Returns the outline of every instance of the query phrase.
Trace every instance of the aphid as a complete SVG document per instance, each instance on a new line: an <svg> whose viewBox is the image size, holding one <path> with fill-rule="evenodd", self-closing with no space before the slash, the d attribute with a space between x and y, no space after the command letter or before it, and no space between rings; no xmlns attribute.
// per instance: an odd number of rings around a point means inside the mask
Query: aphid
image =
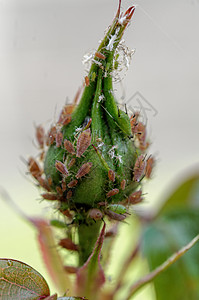
<svg viewBox="0 0 199 300"><path fill-rule="evenodd" d="M65 192L67 188L66 182L62 180L61 187L62 187L62 191Z"/></svg>
<svg viewBox="0 0 199 300"><path fill-rule="evenodd" d="M121 189L124 190L126 185L126 181L127 180L123 179L120 184Z"/></svg>
<svg viewBox="0 0 199 300"><path fill-rule="evenodd" d="M109 181L110 179L113 183L115 180L115 172L111 169L109 169L108 174Z"/></svg>
<svg viewBox="0 0 199 300"><path fill-rule="evenodd" d="M68 201L72 196L72 190L69 190L67 193L66 197Z"/></svg>
<svg viewBox="0 0 199 300"><path fill-rule="evenodd" d="M127 212L127 211L126 207L120 204L110 204L109 206L108 204L108 209L118 214L123 214Z"/></svg>
<svg viewBox="0 0 199 300"><path fill-rule="evenodd" d="M55 126L53 126L52 128L51 126L50 132L49 130L48 135L46 141L46 145L48 146L53 144L56 138L57 130Z"/></svg>
<svg viewBox="0 0 199 300"><path fill-rule="evenodd" d="M95 55L97 58L105 60L106 59L105 55L101 54L103 53L97 52L96 51Z"/></svg>
<svg viewBox="0 0 199 300"><path fill-rule="evenodd" d="M54 227L61 228L66 228L67 226L68 225L64 222L59 220L53 219L54 220L50 220L50 225Z"/></svg>
<svg viewBox="0 0 199 300"><path fill-rule="evenodd" d="M77 159L73 157L68 164L68 168L70 168L75 164L76 160Z"/></svg>
<svg viewBox="0 0 199 300"><path fill-rule="evenodd" d="M79 181L75 179L73 180L67 184L68 188L71 188L76 186L78 182Z"/></svg>
<svg viewBox="0 0 199 300"><path fill-rule="evenodd" d="M151 155L147 160L146 164L145 173L146 178L150 178L151 177L151 173L154 165L154 161L155 162L153 157Z"/></svg>
<svg viewBox="0 0 199 300"><path fill-rule="evenodd" d="M91 142L91 133L90 128L89 128L85 130L81 133L80 134L77 141L77 151L76 155L77 157L81 157L82 155L87 149L90 146Z"/></svg>
<svg viewBox="0 0 199 300"><path fill-rule="evenodd" d="M99 220L101 220L103 218L103 214L102 213L99 209L95 208L91 209L88 211L88 217L96 221Z"/></svg>
<svg viewBox="0 0 199 300"><path fill-rule="evenodd" d="M40 177L37 178L38 181L41 187L50 192L51 190L49 185L47 181L48 180L46 180L40 176Z"/></svg>
<svg viewBox="0 0 199 300"><path fill-rule="evenodd" d="M106 194L108 196L106 197L111 197L119 193L119 189L116 188L111 190Z"/></svg>
<svg viewBox="0 0 199 300"><path fill-rule="evenodd" d="M42 125L40 125L36 127L36 138L39 145L42 150L44 146L45 137L45 133L44 129Z"/></svg>
<svg viewBox="0 0 199 300"><path fill-rule="evenodd" d="M85 79L85 83L87 87L90 85L90 81L88 76L86 76Z"/></svg>
<svg viewBox="0 0 199 300"><path fill-rule="evenodd" d="M46 180L48 181L48 185L51 186L52 186L52 178L50 177Z"/></svg>
<svg viewBox="0 0 199 300"><path fill-rule="evenodd" d="M68 176L69 174L69 173L65 165L60 161L56 160L55 165L56 169L65 176Z"/></svg>
<svg viewBox="0 0 199 300"><path fill-rule="evenodd" d="M64 142L64 148L71 154L75 154L75 150L73 145L69 140L65 139Z"/></svg>
<svg viewBox="0 0 199 300"><path fill-rule="evenodd" d="M57 199L59 198L57 194L49 193L44 193L40 195L46 200L53 200L51 201L55 200L59 200Z"/></svg>
<svg viewBox="0 0 199 300"><path fill-rule="evenodd" d="M133 180L137 182L139 182L142 177L144 174L145 169L146 165L146 163L144 155L140 155L137 159L135 163L135 165L133 171Z"/></svg>
<svg viewBox="0 0 199 300"><path fill-rule="evenodd" d="M78 179L84 176L89 173L92 166L92 162L88 162L84 164L83 164L78 171L75 177Z"/></svg>
<svg viewBox="0 0 199 300"><path fill-rule="evenodd" d="M70 123L71 119L71 115L74 109L74 105L72 104L70 105L65 105L62 110L61 112L57 123L63 125L68 125L66 124Z"/></svg>
<svg viewBox="0 0 199 300"><path fill-rule="evenodd" d="M128 199L127 200L129 204L135 204L139 203L144 199L140 196L142 195L142 190L138 190L140 191L136 191L129 195Z"/></svg>
<svg viewBox="0 0 199 300"><path fill-rule="evenodd" d="M61 196L63 195L63 191L61 187L59 186L57 186L56 189L57 193Z"/></svg>
<svg viewBox="0 0 199 300"><path fill-rule="evenodd" d="M78 270L78 268L73 266L64 266L64 270L69 273L72 274L76 274ZM74 296L73 299L75 299ZM81 299L80 297L79 299Z"/></svg>
<svg viewBox="0 0 199 300"><path fill-rule="evenodd" d="M58 131L56 135L56 147L61 147L63 139L63 135L61 131Z"/></svg>
<svg viewBox="0 0 199 300"><path fill-rule="evenodd" d="M125 215L116 213L110 210L105 210L105 214L107 215L112 219L118 221L122 221L127 217Z"/></svg>
<svg viewBox="0 0 199 300"><path fill-rule="evenodd" d="M39 166L35 159L32 157L30 157L28 161L29 170L32 176L37 179L37 178L41 176L42 172L42 171Z"/></svg>
<svg viewBox="0 0 199 300"><path fill-rule="evenodd" d="M65 239L61 239L59 242L59 246L61 246L63 248L68 249L66 250L78 251L79 249L78 245L74 244L70 238L63 238Z"/></svg>

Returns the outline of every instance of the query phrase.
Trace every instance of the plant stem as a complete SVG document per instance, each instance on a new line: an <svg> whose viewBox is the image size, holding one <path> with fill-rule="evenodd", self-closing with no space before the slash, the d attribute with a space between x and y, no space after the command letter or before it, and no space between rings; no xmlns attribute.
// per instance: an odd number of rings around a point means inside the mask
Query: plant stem
<svg viewBox="0 0 199 300"><path fill-rule="evenodd" d="M99 221L94 222L87 224L81 224L78 226L79 246L79 266L81 266L86 262L88 258L91 254L98 237L99 237L99 233L101 226L102 222L101 220Z"/></svg>

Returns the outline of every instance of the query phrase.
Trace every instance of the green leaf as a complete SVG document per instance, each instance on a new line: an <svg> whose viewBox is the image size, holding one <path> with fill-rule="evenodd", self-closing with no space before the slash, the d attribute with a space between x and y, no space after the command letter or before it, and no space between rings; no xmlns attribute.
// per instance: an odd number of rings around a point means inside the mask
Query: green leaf
<svg viewBox="0 0 199 300"><path fill-rule="evenodd" d="M198 207L199 191L199 176L197 175L189 178L177 187L173 194L169 196L154 222L147 227L144 233L143 240L142 249L146 258L147 258L150 270L153 270L161 264L171 255L193 239L199 232L199 211ZM157 299L166 300L166 299L175 300L181 299L186 300L194 300L199 299L199 245L197 244L183 256L178 261L157 277L154 281L154 285Z"/></svg>
<svg viewBox="0 0 199 300"><path fill-rule="evenodd" d="M10 259L0 259L0 299L3 300L17 300L15 299L22 300L22 299L31 300L42 299L50 294L48 285L43 277L34 269L28 265L22 262L16 260Z"/></svg>
<svg viewBox="0 0 199 300"><path fill-rule="evenodd" d="M178 209L188 207L199 208L199 175L197 174L196 174L187 179L178 186L165 201L163 206L162 207L159 212L158 215L162 215L168 212Z"/></svg>

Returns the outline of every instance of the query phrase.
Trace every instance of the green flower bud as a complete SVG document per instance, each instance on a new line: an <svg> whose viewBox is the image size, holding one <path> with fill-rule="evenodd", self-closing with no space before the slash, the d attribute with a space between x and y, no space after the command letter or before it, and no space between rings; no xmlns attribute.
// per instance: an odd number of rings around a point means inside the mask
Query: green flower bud
<svg viewBox="0 0 199 300"><path fill-rule="evenodd" d="M29 170L47 192L44 199L58 201L58 209L71 220L71 225L78 226L80 257L80 264L83 264L91 252L101 225L104 214L115 220L121 221L127 216L122 213L127 210L122 205L129 205L133 194L140 185L141 181L144 177L147 163L145 158L141 153L147 148L145 126L144 131L138 130L138 115L135 115L130 119L127 113L120 109L114 96L112 79L114 68L118 68L118 55L115 51L134 12L134 7L129 8L124 15L120 17L120 6L116 17L92 59L92 64L88 75L85 80L86 84L78 105L70 105L64 107L57 123L49 132L47 140L48 149L44 157L44 176L39 173L40 167L35 165L36 161L29 161ZM37 138L42 149L41 137L39 133L43 133L40 127ZM138 146L134 145L137 139Z"/></svg>

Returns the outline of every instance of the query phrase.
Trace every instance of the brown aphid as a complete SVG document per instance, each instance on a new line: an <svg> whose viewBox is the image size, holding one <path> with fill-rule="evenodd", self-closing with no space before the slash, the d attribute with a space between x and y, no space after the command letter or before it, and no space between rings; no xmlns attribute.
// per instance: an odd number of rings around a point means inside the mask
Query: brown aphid
<svg viewBox="0 0 199 300"><path fill-rule="evenodd" d="M53 200L58 200L58 198L59 198L57 194L49 193L44 193L40 195L46 200L55 201Z"/></svg>
<svg viewBox="0 0 199 300"><path fill-rule="evenodd" d="M50 192L51 190L49 185L47 181L48 180L46 180L40 176L40 177L37 178L38 181L40 186L46 190Z"/></svg>
<svg viewBox="0 0 199 300"><path fill-rule="evenodd" d="M59 186L57 186L56 189L57 193L61 196L63 195L63 191L61 187Z"/></svg>
<svg viewBox="0 0 199 300"><path fill-rule="evenodd" d="M70 168L75 164L76 160L76 159L77 158L73 157L68 164L68 168Z"/></svg>
<svg viewBox="0 0 199 300"><path fill-rule="evenodd" d="M133 134L135 133L135 128L137 124L137 121L139 116L139 112L135 112L130 118L131 129Z"/></svg>
<svg viewBox="0 0 199 300"><path fill-rule="evenodd" d="M71 213L68 209L62 210L60 208L60 211L62 214L70 219L72 219L73 215Z"/></svg>
<svg viewBox="0 0 199 300"><path fill-rule="evenodd" d="M62 188L62 192L65 192L67 188L66 182L64 181L63 180L61 184Z"/></svg>
<svg viewBox="0 0 199 300"><path fill-rule="evenodd" d="M79 181L75 179L73 180L67 184L68 188L72 188L76 186L78 182Z"/></svg>
<svg viewBox="0 0 199 300"><path fill-rule="evenodd" d="M33 157L30 157L28 161L29 170L32 176L37 179L39 177L42 175L42 171L39 165Z"/></svg>
<svg viewBox="0 0 199 300"><path fill-rule="evenodd" d="M81 157L82 155L87 149L90 146L91 142L91 132L89 127L88 129L87 129L80 133L80 134L77 141L77 150L76 155L77 157Z"/></svg>
<svg viewBox="0 0 199 300"><path fill-rule="evenodd" d="M69 190L67 193L66 197L68 201L72 196L72 190Z"/></svg>
<svg viewBox="0 0 199 300"><path fill-rule="evenodd" d="M143 176L145 171L146 163L144 155L140 155L137 159L135 163L135 165L133 171L133 180L137 182L139 182Z"/></svg>
<svg viewBox="0 0 199 300"><path fill-rule="evenodd" d="M76 274L78 270L78 268L73 266L64 266L64 270L68 273L72 274Z"/></svg>
<svg viewBox="0 0 199 300"><path fill-rule="evenodd" d="M150 179L149 178L151 177L151 173L155 162L154 158L151 156L147 159L145 171L145 173L146 178Z"/></svg>
<svg viewBox="0 0 199 300"><path fill-rule="evenodd" d="M131 204L135 204L139 203L144 199L140 196L142 195L142 191L140 190L138 191L136 191L129 195L128 199L127 200L128 203Z"/></svg>
<svg viewBox="0 0 199 300"><path fill-rule="evenodd" d="M53 126L52 128L51 126L50 132L49 130L48 135L46 141L46 145L48 146L53 144L56 138L57 132L57 130L55 126Z"/></svg>
<svg viewBox="0 0 199 300"><path fill-rule="evenodd" d="M57 123L62 125L66 125L70 123L71 121L71 115L73 111L75 106L73 105L75 104L71 104L69 105L65 105L62 110L61 112Z"/></svg>
<svg viewBox="0 0 199 300"><path fill-rule="evenodd" d="M84 164L83 164L78 171L75 177L78 179L84 176L89 173L92 166L92 162L88 162Z"/></svg>
<svg viewBox="0 0 199 300"><path fill-rule="evenodd" d="M126 185L126 181L127 180L123 179L120 184L121 189L124 190Z"/></svg>
<svg viewBox="0 0 199 300"><path fill-rule="evenodd" d="M63 139L63 135L61 131L58 131L56 135L56 147L61 147Z"/></svg>
<svg viewBox="0 0 199 300"><path fill-rule="evenodd" d="M102 213L99 209L95 208L91 209L88 211L88 217L91 218L96 221L99 220L101 220L103 218L103 214Z"/></svg>
<svg viewBox="0 0 199 300"><path fill-rule="evenodd" d="M68 249L66 250L78 251L79 249L78 245L74 244L70 238L63 238L65 239L61 239L59 242L59 246L61 246L63 248Z"/></svg>
<svg viewBox="0 0 199 300"><path fill-rule="evenodd" d="M105 55L101 54L103 53L97 52L96 51L95 56L98 58L104 60L106 59Z"/></svg>
<svg viewBox="0 0 199 300"><path fill-rule="evenodd" d="M69 174L69 173L65 165L60 161L56 160L55 165L56 169L62 174L65 176L68 176Z"/></svg>
<svg viewBox="0 0 199 300"><path fill-rule="evenodd" d="M112 219L118 221L123 221L126 217L126 216L122 214L118 214L110 210L105 210L105 214L107 215Z"/></svg>
<svg viewBox="0 0 199 300"><path fill-rule="evenodd" d="M113 183L115 180L115 172L111 169L109 169L108 174L109 181L110 179Z"/></svg>
<svg viewBox="0 0 199 300"><path fill-rule="evenodd" d="M88 76L85 76L85 85L88 87L90 85L90 81Z"/></svg>
<svg viewBox="0 0 199 300"><path fill-rule="evenodd" d="M75 150L73 145L69 140L65 139L64 142L64 148L71 154L75 154Z"/></svg>
<svg viewBox="0 0 199 300"><path fill-rule="evenodd" d="M111 190L106 194L107 197L111 197L119 193L119 189L116 188Z"/></svg>
<svg viewBox="0 0 199 300"><path fill-rule="evenodd" d="M36 138L40 148L43 149L44 147L45 137L45 133L44 129L42 125L40 125L36 127Z"/></svg>
<svg viewBox="0 0 199 300"><path fill-rule="evenodd" d="M51 177L48 177L47 182L48 180L48 185L51 186L52 186L52 182L53 184L52 179Z"/></svg>

